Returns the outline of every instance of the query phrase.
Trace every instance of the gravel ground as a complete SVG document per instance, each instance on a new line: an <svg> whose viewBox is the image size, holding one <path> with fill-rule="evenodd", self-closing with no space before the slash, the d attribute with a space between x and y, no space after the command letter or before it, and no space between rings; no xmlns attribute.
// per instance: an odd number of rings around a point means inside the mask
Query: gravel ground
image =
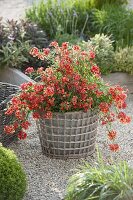
<svg viewBox="0 0 133 200"><path fill-rule="evenodd" d="M63 160L51 159L42 154L39 139L36 130L35 122L33 122L33 126L30 128L29 133L28 139L24 141L20 141L16 144L14 144L10 147L15 151L23 165L27 174L28 182L28 191L24 200L59 200L63 199L64 194L68 179L75 169L77 167L83 162L83 159ZM121 150L117 157L123 160L127 160L132 167L133 165L133 150L132 152L133 146L133 122L128 125L122 126L116 123L116 129L120 132L118 140L121 145ZM105 145L106 141L105 140L105 133L103 128L99 126L98 130L97 143L103 154L106 160L109 154ZM127 112L130 116L133 116L133 95L131 95L129 99L128 107ZM87 157L86 160L89 161L93 158L91 157Z"/></svg>

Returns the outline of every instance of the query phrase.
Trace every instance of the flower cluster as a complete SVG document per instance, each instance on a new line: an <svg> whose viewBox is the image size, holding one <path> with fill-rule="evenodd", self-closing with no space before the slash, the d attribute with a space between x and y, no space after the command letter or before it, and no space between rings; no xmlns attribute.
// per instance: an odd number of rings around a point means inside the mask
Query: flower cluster
<svg viewBox="0 0 133 200"><path fill-rule="evenodd" d="M34 119L45 118L52 118L52 112L62 112L77 111L81 110L85 112L96 109L100 117L102 124L107 126L107 134L108 138L111 142L108 147L113 151L119 150L119 145L114 142L117 136L116 131L112 129L111 123L117 120L124 124L130 122L130 117L126 115L123 111L126 107L126 103L127 91L119 86L111 86L105 83L100 76L100 71L98 66L94 62L95 58L95 54L91 51L83 51L78 45L70 46L66 41L60 48L57 42L53 42L49 45L51 49L48 48L41 51L35 47L31 49L30 53L32 56L42 60L50 61L50 66L44 71L42 67L35 71L32 66L26 69L26 74L33 75L39 77L39 82L31 82L25 83L21 85L21 92L11 99L11 103L8 108L6 112L7 115L15 115L16 121L9 125L5 126L5 130L7 134L11 134L15 132L16 129L20 130L17 136L21 139L25 139L26 135L25 130L27 130L30 125L28 118L29 114L32 113Z"/></svg>

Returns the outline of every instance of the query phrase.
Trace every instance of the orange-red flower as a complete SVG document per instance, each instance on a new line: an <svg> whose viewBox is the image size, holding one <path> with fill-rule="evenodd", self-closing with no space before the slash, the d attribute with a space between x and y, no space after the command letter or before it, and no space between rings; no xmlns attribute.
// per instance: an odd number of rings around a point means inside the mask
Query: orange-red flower
<svg viewBox="0 0 133 200"><path fill-rule="evenodd" d="M105 113L109 112L109 107L108 103L104 102L101 102L99 106L100 111L104 113Z"/></svg>
<svg viewBox="0 0 133 200"><path fill-rule="evenodd" d="M26 139L27 135L24 131L20 131L18 134L18 138L21 140L22 140Z"/></svg>
<svg viewBox="0 0 133 200"><path fill-rule="evenodd" d="M108 132L108 137L110 140L114 140L116 138L117 132L113 130Z"/></svg>
<svg viewBox="0 0 133 200"><path fill-rule="evenodd" d="M4 127L4 131L8 134L11 134L15 132L15 130L14 125L7 125Z"/></svg>
<svg viewBox="0 0 133 200"><path fill-rule="evenodd" d="M109 144L109 147L111 151L116 152L120 150L120 148L118 144Z"/></svg>

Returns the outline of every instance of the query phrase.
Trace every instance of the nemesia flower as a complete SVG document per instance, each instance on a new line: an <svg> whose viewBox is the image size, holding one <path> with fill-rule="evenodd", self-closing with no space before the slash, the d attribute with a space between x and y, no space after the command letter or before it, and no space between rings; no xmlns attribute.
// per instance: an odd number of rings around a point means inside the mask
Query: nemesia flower
<svg viewBox="0 0 133 200"><path fill-rule="evenodd" d="M91 59L94 59L95 57L95 53L92 51L90 51L90 55L89 55Z"/></svg>
<svg viewBox="0 0 133 200"><path fill-rule="evenodd" d="M109 111L109 107L108 103L104 102L101 102L99 106L100 111L104 112L102 113L107 113Z"/></svg>
<svg viewBox="0 0 133 200"><path fill-rule="evenodd" d="M45 56L48 56L50 52L50 49L48 48L44 48L43 51Z"/></svg>
<svg viewBox="0 0 133 200"><path fill-rule="evenodd" d="M64 42L63 44L62 42L62 47L63 49L67 49L68 47L68 42Z"/></svg>
<svg viewBox="0 0 133 200"><path fill-rule="evenodd" d="M98 66L94 65L96 66L92 66L91 68L91 72L95 74L99 74L98 75L100 74L100 70Z"/></svg>
<svg viewBox="0 0 133 200"><path fill-rule="evenodd" d="M109 144L109 147L111 151L116 152L120 150L120 148L118 144Z"/></svg>
<svg viewBox="0 0 133 200"><path fill-rule="evenodd" d="M29 67L25 70L25 74L30 74L34 72L34 68L33 67Z"/></svg>
<svg viewBox="0 0 133 200"><path fill-rule="evenodd" d="M49 46L58 47L58 43L56 41L52 41L54 42L51 42Z"/></svg>
<svg viewBox="0 0 133 200"><path fill-rule="evenodd" d="M4 127L4 131L8 134L11 134L15 132L15 129L13 125L7 125Z"/></svg>
<svg viewBox="0 0 133 200"><path fill-rule="evenodd" d="M125 113L121 111L120 113L119 111L118 118L120 121L120 122L124 124L125 123L129 123L131 121L130 117L125 114Z"/></svg>
<svg viewBox="0 0 133 200"><path fill-rule="evenodd" d="M39 50L38 48L34 47L30 50L30 52L29 53L34 57L38 56Z"/></svg>
<svg viewBox="0 0 133 200"><path fill-rule="evenodd" d="M23 129L27 130L31 124L29 121L24 121L24 123L23 121L21 125Z"/></svg>
<svg viewBox="0 0 133 200"><path fill-rule="evenodd" d="M18 134L18 138L21 140L22 140L26 139L27 135L24 131L20 131Z"/></svg>
<svg viewBox="0 0 133 200"><path fill-rule="evenodd" d="M108 132L108 137L110 140L114 140L115 139L117 134L116 131L113 130Z"/></svg>

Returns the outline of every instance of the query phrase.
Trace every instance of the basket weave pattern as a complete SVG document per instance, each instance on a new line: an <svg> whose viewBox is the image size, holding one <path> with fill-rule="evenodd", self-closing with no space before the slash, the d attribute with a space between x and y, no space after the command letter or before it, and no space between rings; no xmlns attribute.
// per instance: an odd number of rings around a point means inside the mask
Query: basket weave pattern
<svg viewBox="0 0 133 200"><path fill-rule="evenodd" d="M3 146L7 146L13 141L17 139L16 134L16 133L8 135L4 132L4 126L9 124L9 122L11 122L14 118L13 116L9 116L5 115L5 111L7 106L7 104L11 98L13 94L15 94L18 90L19 88L17 86L1 82L0 83L0 143L4 144L3 145Z"/></svg>
<svg viewBox="0 0 133 200"><path fill-rule="evenodd" d="M40 139L41 144L43 153L48 156L56 158L73 158L86 157L87 155L91 155L95 150L95 142L97 131L98 117L96 112L92 112L90 111L86 113L81 111L79 112L57 113L53 115L52 119L41 119L37 122L38 132Z"/></svg>

